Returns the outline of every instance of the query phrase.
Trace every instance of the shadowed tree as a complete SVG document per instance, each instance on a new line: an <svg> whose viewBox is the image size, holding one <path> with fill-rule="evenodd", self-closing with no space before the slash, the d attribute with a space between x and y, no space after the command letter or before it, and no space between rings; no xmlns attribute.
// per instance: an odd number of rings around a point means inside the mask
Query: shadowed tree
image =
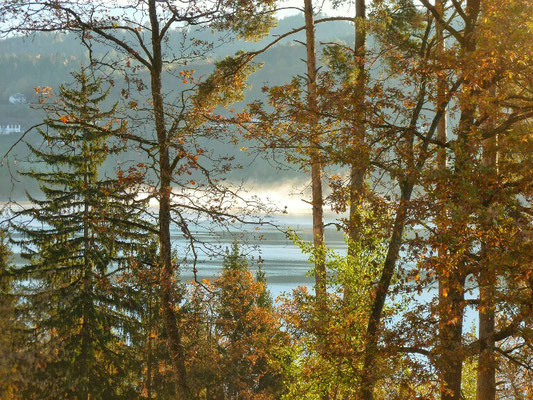
<svg viewBox="0 0 533 400"><path fill-rule="evenodd" d="M32 168L22 173L38 181L45 199L29 197L34 206L17 211L12 228L22 237L13 241L21 247L21 254L29 263L12 269L18 283L16 292L28 325L33 328L32 339L40 355L31 383L34 392L54 398L90 399L105 398L130 398L136 392L130 377L133 357L126 343L130 331L138 329L134 308L117 284L118 278L136 252L150 226L140 222L136 189L140 174L133 169L128 172L118 171L118 178L101 177L98 170L108 155L119 152L121 148L109 140L125 131L126 125L115 121L115 106L104 112L100 108L108 93L101 91L101 81L83 69L74 75L75 87L60 86L58 101L43 105L48 115L44 122L47 129L38 129L43 141L41 146L29 145L33 156Z"/></svg>

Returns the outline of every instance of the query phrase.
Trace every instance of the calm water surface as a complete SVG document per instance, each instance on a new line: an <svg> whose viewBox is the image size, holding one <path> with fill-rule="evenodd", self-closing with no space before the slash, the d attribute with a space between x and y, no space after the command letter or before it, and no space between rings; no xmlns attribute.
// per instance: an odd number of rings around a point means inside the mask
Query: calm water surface
<svg viewBox="0 0 533 400"><path fill-rule="evenodd" d="M290 229L296 231L301 238L307 241L312 241L312 220L310 215L282 215L269 218L266 225L256 225L237 226L228 231L201 229L196 230L196 236L204 240L204 245L198 247L197 260L198 279L211 278L221 269L223 254L231 246L234 241L241 243L241 250L249 259L252 270L256 270L259 262L266 275L269 288L275 297L300 285L312 286L314 279L308 276L311 265L308 261L308 257L287 237L285 232ZM346 253L346 245L343 234L331 227L326 229L326 241L329 246L340 253ZM178 232L172 232L174 246L179 254L186 254L189 246ZM182 272L182 279L189 280L194 279L191 262ZM335 221L332 219L326 219L325 224Z"/></svg>
<svg viewBox="0 0 533 400"><path fill-rule="evenodd" d="M291 290L301 285L312 286L314 280L307 275L311 267L306 255L285 235L289 229L296 231L301 238L307 241L312 241L312 220L310 215L280 215L266 218L266 224L242 224L224 228L219 227L200 221L190 226L191 232L196 239L195 249L196 257L191 250L191 246L177 226L172 227L171 236L175 253L182 265L181 272L181 280L186 281L194 280L193 266L196 259L197 279L212 279L221 269L224 255L234 242L239 242L242 252L249 259L252 272L257 270L259 263L266 275L269 288L274 297ZM326 241L328 245L341 253L345 253L346 246L342 232L338 232L334 227L326 228ZM18 254L18 250L15 246L15 262L19 264L24 262ZM326 225L335 219L326 219Z"/></svg>
<svg viewBox="0 0 533 400"><path fill-rule="evenodd" d="M266 275L269 289L274 298L295 288L302 285L312 288L314 279L308 275L311 267L307 256L285 235L289 229L296 231L301 238L308 242L312 241L312 220L310 215L281 215L268 218L268 224L258 225L237 225L223 229L201 221L189 227L198 242L195 246L196 254L197 280L214 278L221 269L224 255L234 242L238 242L241 247L241 252L247 256L252 271L256 271L259 263ZM190 244L176 226L172 228L171 234L174 250L182 265L181 270L181 281L192 281L194 277L193 270L194 260ZM346 254L346 245L343 234L330 226L326 231L326 242L328 246L341 254ZM429 287L420 294L412 299L418 302L428 302L436 293L436 287ZM477 325L477 314L474 309L467 309L465 317L465 325L466 329ZM24 262L16 253L18 249L14 248L16 263ZM324 221L326 225L336 220L331 218ZM470 293L472 297L477 297L477 289Z"/></svg>

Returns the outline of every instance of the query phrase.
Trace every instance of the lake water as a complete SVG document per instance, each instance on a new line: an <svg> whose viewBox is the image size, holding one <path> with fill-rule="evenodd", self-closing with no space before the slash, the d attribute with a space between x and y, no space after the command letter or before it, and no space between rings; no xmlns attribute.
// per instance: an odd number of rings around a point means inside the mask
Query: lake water
<svg viewBox="0 0 533 400"><path fill-rule="evenodd" d="M287 230L294 230L303 240L312 241L312 220L310 215L299 214L297 215L278 215L264 218L264 224L245 224L233 225L223 229L209 224L204 221L198 221L190 226L191 232L198 242L195 246L196 254L197 279L212 279L221 268L224 255L234 242L239 243L242 253L249 259L251 270L256 272L259 262L266 275L269 289L274 297L302 285L313 286L313 278L307 275L311 267L307 257L286 235ZM190 245L177 226L173 226L171 230L171 237L175 253L182 264L180 276L183 281L190 281L194 279L193 268L194 257ZM346 253L346 248L343 233L331 227L326 229L326 241L329 247L336 249L339 253ZM13 248L15 255L15 262L19 264L24 262L17 253L19 249ZM326 224L334 222L334 218L325 219Z"/></svg>
<svg viewBox="0 0 533 400"><path fill-rule="evenodd" d="M189 228L199 242L196 246L196 257L197 279L213 279L220 270L225 252L236 242L240 243L242 253L249 259L251 270L256 272L259 261L266 276L269 289L274 298L295 288L302 285L312 288L314 279L308 274L312 266L308 260L308 256L285 235L289 229L298 233L301 238L308 242L312 241L312 217L307 214L274 215L266 219L267 224L257 225L252 224L236 225L223 229L211 226L204 221L199 221ZM193 267L193 256L188 243L177 227L172 227L171 234L173 247L182 265L180 274L182 281L190 281L194 280ZM325 229L325 238L328 246L341 254L346 254L347 247L342 232L338 232L334 227L330 226ZM477 326L477 311L468 307L465 314L465 329L469 330L473 326ZM424 303L436 295L436 286L432 285L412 300ZM325 218L326 226L336 220L333 218ZM15 253L15 262L20 263L24 261ZM477 297L477 290L473 290L468 297Z"/></svg>
<svg viewBox="0 0 533 400"><path fill-rule="evenodd" d="M310 215L281 215L268 218L268 224L258 225L235 226L229 231L198 229L193 233L204 242L197 250L197 279L212 278L220 270L224 252L236 241L241 244L241 250L249 259L252 270L256 270L259 261L266 276L269 288L274 297L300 285L313 286L313 278L307 275L312 266L308 261L308 256L285 235L287 230L294 230L303 239L309 242L312 240L312 220ZM329 247L345 255L346 247L343 233L337 231L334 227L326 228L326 241ZM190 246L177 231L172 231L173 244L178 254L187 254L187 250ZM192 264L184 264L181 276L183 280L193 280ZM326 219L324 224L333 223L335 219Z"/></svg>

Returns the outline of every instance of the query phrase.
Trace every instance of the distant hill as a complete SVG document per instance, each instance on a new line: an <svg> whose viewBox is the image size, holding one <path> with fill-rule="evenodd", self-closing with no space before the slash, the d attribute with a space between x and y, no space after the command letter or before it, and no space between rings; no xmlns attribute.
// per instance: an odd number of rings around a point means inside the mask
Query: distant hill
<svg viewBox="0 0 533 400"><path fill-rule="evenodd" d="M56 87L61 83L69 80L69 72L77 68L81 62L87 61L86 50L79 42L77 35L60 33L41 33L27 37L0 40L0 104L9 104L9 97L15 93L23 93L30 101L35 100L34 88L38 86L47 86ZM260 58L265 63L264 76L260 73L250 79L253 86L261 85L266 77L278 81L292 68L298 68L298 65L287 65L295 60L295 51L304 55L303 46L295 44L295 40L305 41L304 32L300 32L281 41L279 45ZM292 16L280 20L269 36L258 42L231 41L213 49L207 63L240 50L252 50L261 48L271 40L281 34L304 24L303 18L299 16ZM353 35L353 28L349 22L336 21L317 25L317 41L323 42L348 38ZM168 47L179 48L183 34L175 30L170 36ZM107 58L114 56L106 46L96 44L93 49L96 55L106 54ZM208 31L197 31L193 37L206 40L211 40L218 35Z"/></svg>
<svg viewBox="0 0 533 400"><path fill-rule="evenodd" d="M77 69L81 63L87 63L86 50L80 43L75 34L41 33L28 37L0 40L0 125L21 124L24 130L42 121L43 113L31 104L37 101L34 89L39 86L49 86L56 89L61 83L71 82L70 72ZM267 52L258 57L257 61L264 63L264 67L254 74L249 81L250 89L243 104L263 97L261 89L265 84L271 85L282 84L290 80L294 76L305 72L305 64L300 59L305 59L305 48L294 40L305 41L304 31L282 41ZM299 16L291 16L278 21L277 27L273 29L269 37L257 42L232 41L214 49L209 58L197 65L188 65L188 68L194 68L201 74L208 74L212 67L213 61L241 50L252 50L261 48L271 40L281 34L304 24L303 18ZM238 151L232 146L222 146L222 150L233 154L246 168L232 173L229 177L236 180L249 179L266 183L285 178L292 179L299 177L299 173L295 171L276 171L267 160L255 159ZM322 42L349 39L353 36L353 28L350 23L340 21L317 26L317 41ZM18 175L14 182L6 166L0 166L0 202L11 194L16 197L23 196L24 190L32 185ZM0 135L0 158L18 138L19 134ZM28 104L10 104L9 97L19 92L27 98ZM177 31L172 33L168 46L178 46L181 41L181 33ZM13 153L14 157L22 159L27 153L24 145L19 143ZM96 45L93 49L97 56L105 53L107 57L114 57L103 45ZM194 34L200 39L213 40L212 31L199 31ZM111 95L110 101L116 101L119 97L121 79L117 78L117 85ZM172 87L175 77L165 76L165 87ZM12 170L18 168L11 165Z"/></svg>

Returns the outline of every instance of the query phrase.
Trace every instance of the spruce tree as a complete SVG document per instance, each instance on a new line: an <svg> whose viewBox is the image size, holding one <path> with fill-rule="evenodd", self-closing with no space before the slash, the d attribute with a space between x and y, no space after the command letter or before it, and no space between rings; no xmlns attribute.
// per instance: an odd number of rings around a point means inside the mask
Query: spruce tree
<svg viewBox="0 0 533 400"><path fill-rule="evenodd" d="M0 332L2 332L0 336L0 400L4 400L15 398L18 393L20 377L19 370L19 365L15 361L14 355L19 349L20 341L20 337L17 333L16 311L14 298L10 296L12 281L9 271L12 253L7 245L6 237L6 233L0 229Z"/></svg>
<svg viewBox="0 0 533 400"><path fill-rule="evenodd" d="M283 377L277 365L277 347L287 339L280 328L279 320L273 309L271 295L267 289L265 276L260 268L255 279L250 269L248 259L240 253L239 245L235 242L224 258L223 269L213 285L217 293L215 305L214 328L217 337L220 360L218 367L220 372L218 385L220 398L256 399L254 398L271 399L279 398L282 391L282 383Z"/></svg>
<svg viewBox="0 0 533 400"><path fill-rule="evenodd" d="M18 294L34 329L33 342L39 349L40 356L33 381L34 391L38 391L40 398L92 400L104 399L134 398L136 389L134 372L137 360L129 338L138 328L138 313L129 285L122 283L120 275L127 270L146 234L141 217L142 208L137 204L135 187L140 183L141 175L134 169L118 172L118 177L102 177L98 170L108 156L121 151L121 146L111 144L113 138L121 137L127 126L116 119L116 104L105 111L101 109L109 91L101 91L102 81L83 69L74 75L75 87L60 86L58 101L46 106L45 128L38 131L44 142L40 147L29 145L34 161L31 168L23 173L39 182L44 199L28 195L34 206L20 211L15 229L24 238L17 242L28 264L15 270L21 289Z"/></svg>

